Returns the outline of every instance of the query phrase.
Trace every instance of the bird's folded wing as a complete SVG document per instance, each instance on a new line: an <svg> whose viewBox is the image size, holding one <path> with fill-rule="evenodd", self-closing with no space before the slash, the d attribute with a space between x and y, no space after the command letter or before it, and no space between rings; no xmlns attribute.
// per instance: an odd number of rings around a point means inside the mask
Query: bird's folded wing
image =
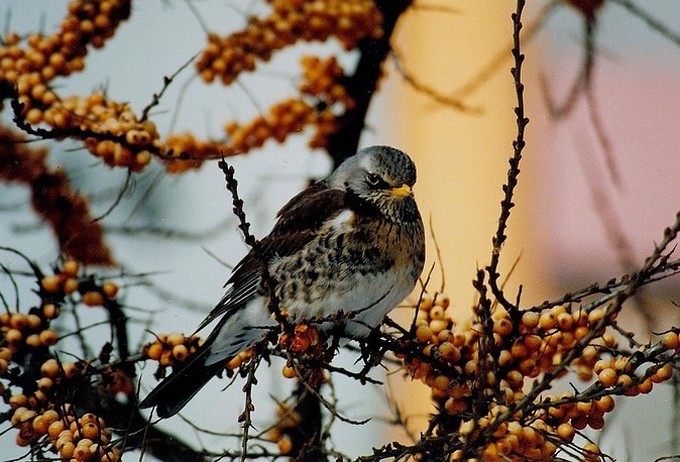
<svg viewBox="0 0 680 462"><path fill-rule="evenodd" d="M261 287L261 280L263 272L263 263L268 264L272 258L283 257L294 254L315 237L325 221L337 215L348 207L345 192L333 189L328 189L322 181L312 185L292 198L277 214L278 220L270 234L260 241L259 253L252 249L236 266L231 276L225 285L228 289L222 299L196 330L200 330L219 317L230 314L243 306L257 294Z"/></svg>

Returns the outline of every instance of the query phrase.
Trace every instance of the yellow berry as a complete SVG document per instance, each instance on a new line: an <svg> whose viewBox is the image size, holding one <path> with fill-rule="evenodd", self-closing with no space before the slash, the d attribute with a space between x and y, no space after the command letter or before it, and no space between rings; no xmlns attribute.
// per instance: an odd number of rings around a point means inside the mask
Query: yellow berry
<svg viewBox="0 0 680 462"><path fill-rule="evenodd" d="M64 263L62 269L62 273L68 276L73 277L77 276L80 266L78 262L73 260L69 260L65 262Z"/></svg>
<svg viewBox="0 0 680 462"><path fill-rule="evenodd" d="M616 384L618 379L618 373L612 368L604 368L598 375L598 379L602 384L603 386L608 387L612 386Z"/></svg>
<svg viewBox="0 0 680 462"><path fill-rule="evenodd" d="M59 365L56 359L49 359L43 363L41 367L41 374L45 377L51 377L53 378L59 375Z"/></svg>
<svg viewBox="0 0 680 462"><path fill-rule="evenodd" d="M433 333L429 325L420 325L416 330L416 340L421 343L427 343L432 339Z"/></svg>
<svg viewBox="0 0 680 462"><path fill-rule="evenodd" d="M50 275L52 276L47 276L42 279L41 285L44 290L49 293L55 293L59 291L61 287L61 281L59 277L55 275Z"/></svg>
<svg viewBox="0 0 680 462"><path fill-rule="evenodd" d="M115 283L106 281L108 282L103 283L102 290L108 298L114 298L117 294L118 290L118 286Z"/></svg>
<svg viewBox="0 0 680 462"><path fill-rule="evenodd" d="M58 339L58 335L55 331L50 329L46 329L39 334L40 343L45 346L51 346L57 343Z"/></svg>
<svg viewBox="0 0 680 462"><path fill-rule="evenodd" d="M288 454L292 451L293 447L293 443L291 439L287 435L283 435L277 442L278 449L281 454Z"/></svg>
<svg viewBox="0 0 680 462"><path fill-rule="evenodd" d="M289 379L294 378L296 377L296 373L295 368L291 366L285 365L282 370L282 373L284 377Z"/></svg>
<svg viewBox="0 0 680 462"><path fill-rule="evenodd" d="M65 294L71 294L75 292L78 288L79 285L78 280L72 277L68 277L64 282L63 289Z"/></svg>
<svg viewBox="0 0 680 462"><path fill-rule="evenodd" d="M96 291L88 291L83 295L82 300L84 304L91 307L100 306L104 304L104 297L100 292Z"/></svg>
<svg viewBox="0 0 680 462"><path fill-rule="evenodd" d="M680 340L676 332L671 331L664 334L661 338L661 342L667 349L676 350L680 345Z"/></svg>
<svg viewBox="0 0 680 462"><path fill-rule="evenodd" d="M58 308L53 304L47 304L42 307L42 309L43 315L49 320L56 318L58 316L59 312Z"/></svg>
<svg viewBox="0 0 680 462"><path fill-rule="evenodd" d="M188 354L188 350L186 346L182 344L181 344L174 346L172 350L172 354L174 358L180 361L182 361L186 358Z"/></svg>
<svg viewBox="0 0 680 462"><path fill-rule="evenodd" d="M145 351L146 355L151 359L155 360L159 360L164 350L163 346L159 343L157 342L156 342L149 344Z"/></svg>

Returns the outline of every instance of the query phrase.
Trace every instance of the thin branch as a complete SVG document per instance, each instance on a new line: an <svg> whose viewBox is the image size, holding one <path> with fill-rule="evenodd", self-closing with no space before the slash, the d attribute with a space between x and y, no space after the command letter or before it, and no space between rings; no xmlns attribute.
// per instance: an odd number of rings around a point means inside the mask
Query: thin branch
<svg viewBox="0 0 680 462"><path fill-rule="evenodd" d="M504 196L501 202L501 211L496 232L492 240L493 250L490 264L486 268L489 275L489 285L493 294L501 305L511 312L517 309L513 303L508 301L498 284L499 274L498 269L502 247L507 239L506 230L511 211L514 206L513 198L515 189L517 185L520 172L519 166L525 144L525 129L530 120L525 117L524 106L524 85L522 81L522 67L525 57L521 50L520 32L522 28L521 16L526 0L518 0L517 5L517 11L512 15L513 27L513 45L512 53L514 60L514 66L511 70L515 87L517 102L515 109L517 132L516 138L513 142L513 154L509 161L510 167L507 174L507 182L503 186Z"/></svg>

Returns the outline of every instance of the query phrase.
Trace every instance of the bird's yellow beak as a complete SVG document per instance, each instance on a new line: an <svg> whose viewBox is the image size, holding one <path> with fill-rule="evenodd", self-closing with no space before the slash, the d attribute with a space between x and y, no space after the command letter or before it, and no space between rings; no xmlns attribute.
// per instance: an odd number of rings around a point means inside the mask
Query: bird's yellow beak
<svg viewBox="0 0 680 462"><path fill-rule="evenodd" d="M412 194L412 190L410 186L406 184L404 184L401 186L396 188L392 188L391 187L390 192L393 196L402 197L406 197L411 195Z"/></svg>

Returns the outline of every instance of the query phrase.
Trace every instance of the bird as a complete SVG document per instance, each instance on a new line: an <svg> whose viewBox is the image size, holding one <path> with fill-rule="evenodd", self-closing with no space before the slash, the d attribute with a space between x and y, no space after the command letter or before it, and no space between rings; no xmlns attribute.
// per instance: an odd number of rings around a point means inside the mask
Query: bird
<svg viewBox="0 0 680 462"><path fill-rule="evenodd" d="M236 265L226 283L224 296L199 326L196 332L215 322L214 328L196 352L157 385L140 404L140 408L154 407L159 418L170 417L180 411L210 379L219 374L230 359L263 339L278 323L269 302L272 294L289 322L297 323L312 319L327 319L339 313L346 314L341 331L352 340L366 338L383 320L387 314L413 291L423 268L425 256L425 244L423 223L412 190L416 180L416 165L406 153L391 146L377 145L364 148L345 160L328 177L312 184L289 200L278 212L271 232ZM328 322L321 324L320 330L330 327Z"/></svg>

